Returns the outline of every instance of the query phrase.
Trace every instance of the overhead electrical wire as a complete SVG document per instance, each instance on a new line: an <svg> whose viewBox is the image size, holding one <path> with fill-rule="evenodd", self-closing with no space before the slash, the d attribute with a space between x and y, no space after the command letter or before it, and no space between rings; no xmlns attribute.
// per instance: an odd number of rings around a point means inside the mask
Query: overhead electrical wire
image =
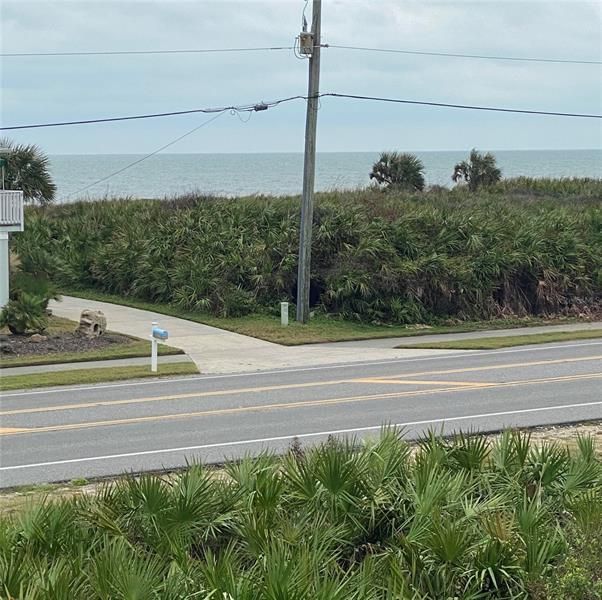
<svg viewBox="0 0 602 600"><path fill-rule="evenodd" d="M5 58L28 57L57 57L80 56L110 56L133 55L153 55L186 54L232 53L292 50L294 46L268 46L264 47L245 47L223 48L180 49L132 50L102 51L68 51L46 52L22 52L0 53L0 57Z"/></svg>
<svg viewBox="0 0 602 600"><path fill-rule="evenodd" d="M233 107L226 107L219 109L196 109L188 111L179 111L103 119L92 119L78 122L74 121L62 123L41 124L17 127L1 128L0 129L12 129L53 126L98 123L136 119L152 118L175 115L198 113L216 113L211 118L160 147L154 151L138 159L116 171L68 195L67 197L78 195L87 190L116 176L155 155L216 120L225 113L229 111L235 114L242 112L252 112L265 110L269 107L297 99L308 99L308 96L295 96L266 103ZM602 115L582 113L560 112L485 106L409 100L393 98L329 92L317 94L318 98L327 97L348 99L434 107L488 111L519 114L565 117L593 118L602 119Z"/></svg>
<svg viewBox="0 0 602 600"><path fill-rule="evenodd" d="M238 113L263 111L281 104L300 99L308 100L308 96L297 95L276 100L254 104L228 106L219 108L200 108L187 110L103 118L44 123L9 126L1 126L0 130L18 130L53 127L103 123L136 120L202 113L218 113L229 111ZM598 114L527 109L440 102L402 99L330 92L317 94L317 98L329 97L402 104L481 111L563 117L602 119L602 114Z"/></svg>
<svg viewBox="0 0 602 600"><path fill-rule="evenodd" d="M593 118L602 119L602 114L595 114L568 112L547 111L528 109L519 109L500 107L461 104L438 102L409 100L392 98L360 95L336 93L322 93L321 97L327 96L331 97L384 102L391 103L437 107L483 111L535 115L565 117L588 118Z"/></svg>
<svg viewBox="0 0 602 600"><path fill-rule="evenodd" d="M223 110L204 122L176 138L150 153L132 162L118 170L92 183L87 185L80 189L67 195L67 197L70 197L78 195L89 189L114 177L135 166L168 148L191 134L215 121L227 111Z"/></svg>
<svg viewBox="0 0 602 600"><path fill-rule="evenodd" d="M234 53L295 50L295 46L284 45L282 46L243 47L219 48L126 50L73 51L39 52L8 52L0 53L1 58L36 57L116 56L200 54ZM474 53L463 53L436 51L372 47L325 43L321 44L321 48L328 48L357 51L439 57L520 62L562 64L602 65L602 60L572 59L537 57L528 57L501 55L493 55Z"/></svg>
<svg viewBox="0 0 602 600"><path fill-rule="evenodd" d="M33 124L10 126L1 126L0 130L16 130L77 125L125 121L147 119L203 113L209 114L214 113L220 113L225 111L244 112L259 112L283 103L299 99L306 99L306 96L298 95L267 102L263 102L252 104L227 106L216 108L201 108L186 110L123 116L116 117L100 118Z"/></svg>
<svg viewBox="0 0 602 600"><path fill-rule="evenodd" d="M474 59L485 60L508 61L543 63L570 64L595 65L602 65L602 60L561 59L557 58L527 57L490 55L429 51L368 47L332 44L322 44L323 47L339 49L372 52L389 53L411 55Z"/></svg>

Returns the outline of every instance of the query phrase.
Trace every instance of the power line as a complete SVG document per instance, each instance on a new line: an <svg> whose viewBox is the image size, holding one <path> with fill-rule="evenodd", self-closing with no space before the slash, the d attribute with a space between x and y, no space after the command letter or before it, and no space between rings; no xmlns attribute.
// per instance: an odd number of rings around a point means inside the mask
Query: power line
<svg viewBox="0 0 602 600"><path fill-rule="evenodd" d="M267 47L242 47L220 48L182 49L157 49L153 50L83 51L33 52L20 52L0 53L0 57L5 58L32 57L123 56L134 55L167 55L190 54L235 53L271 51L283 51L294 50L295 46L271 46ZM602 65L602 60L589 60L534 57L524 57L500 55L491 55L400 49L368 47L333 44L321 44L321 48L329 48L360 51L425 56L487 60L564 64Z"/></svg>
<svg viewBox="0 0 602 600"><path fill-rule="evenodd" d="M413 105L461 109L483 111L537 115L565 117L588 118L593 118L602 119L602 114L595 114L547 111L527 109L517 109L501 107L470 105L449 103L400 99L359 95L335 93L324 93L319 96L326 96L351 99L375 101Z"/></svg>
<svg viewBox="0 0 602 600"><path fill-rule="evenodd" d="M210 114L213 113L220 113L225 111L244 112L259 112L283 103L299 99L306 99L305 96L298 95L268 102L264 102L252 104L227 106L216 108L201 108L179 111L172 111L166 112L103 118L44 123L0 127L0 130L18 130L40 128L102 123L166 117L202 113Z"/></svg>
<svg viewBox="0 0 602 600"><path fill-rule="evenodd" d="M56 57L79 56L110 56L133 55L190 54L221 53L234 53L249 52L272 51L293 50L293 46L275 46L271 47L245 47L223 48L186 49L146 50L94 51L75 51L53 52L30 52L0 53L0 57L6 58L25 57Z"/></svg>
<svg viewBox="0 0 602 600"><path fill-rule="evenodd" d="M22 125L0 127L0 130L17 130L101 123L148 119L199 113L219 113L227 111L239 112L256 112L266 110L284 103L299 99L308 100L308 96L297 95L264 103L228 106L219 108L202 108L187 110L104 118ZM602 114L595 114L524 109L439 102L402 99L360 95L329 92L318 94L317 98L328 97L352 99L368 101L376 101L401 104L495 112L549 116L581 118L602 118Z"/></svg>
<svg viewBox="0 0 602 600"><path fill-rule="evenodd" d="M135 166L153 156L159 153L200 129L208 125L223 115L226 111L224 110L190 130L152 152L116 171L68 195L67 197L78 195L87 190L114 177Z"/></svg>
<svg viewBox="0 0 602 600"><path fill-rule="evenodd" d="M546 58L523 57L490 55L454 53L397 49L365 47L330 44L326 44L324 46L330 48L371 52L389 53L411 55L445 57L473 59L507 61L566 64L602 65L602 61L598 60L588 60L568 59Z"/></svg>

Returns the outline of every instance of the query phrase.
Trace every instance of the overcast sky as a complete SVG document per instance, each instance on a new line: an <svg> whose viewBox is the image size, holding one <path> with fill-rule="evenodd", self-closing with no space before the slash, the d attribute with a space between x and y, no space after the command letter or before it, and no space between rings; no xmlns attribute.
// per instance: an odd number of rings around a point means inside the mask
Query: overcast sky
<svg viewBox="0 0 602 600"><path fill-rule="evenodd" d="M2 58L1 118L4 125L102 117L248 103L307 93L307 61L297 59L290 51L253 53L123 56ZM214 0L103 1L91 0L56 1L1 0L2 52L184 49L290 45L300 29L303 0L242 1ZM594 60L602 58L602 5L598 2L556 1L522 1L435 2L403 0L323 0L323 39L324 43L447 52ZM355 52L331 48L322 50L321 91L568 112L602 113L602 68L598 65L561 65ZM318 151L436 150L596 148L602 148L602 128L599 120L507 115L324 98L318 120ZM139 153L152 151L208 119L204 114L134 122L92 125L10 133L13 139L40 144L48 153ZM297 101L253 115L248 123L228 114L170 148L169 152L295 152L303 150L304 104ZM311 23L311 0L306 13Z"/></svg>

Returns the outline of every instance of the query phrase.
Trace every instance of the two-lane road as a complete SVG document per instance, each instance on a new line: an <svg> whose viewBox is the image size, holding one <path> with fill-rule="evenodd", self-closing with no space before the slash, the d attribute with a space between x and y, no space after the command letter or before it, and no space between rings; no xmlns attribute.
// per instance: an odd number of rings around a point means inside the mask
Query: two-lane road
<svg viewBox="0 0 602 600"><path fill-rule="evenodd" d="M218 461L266 449L283 450L296 435L303 443L313 443L333 434L362 436L374 435L385 422L403 427L411 437L430 429L494 430L509 426L527 426L602 418L602 340L482 352L464 352L420 358L221 376L201 376L182 379L124 383L3 394L0 412L0 477L2 486L109 475L123 472L179 467L197 456L206 461Z"/></svg>

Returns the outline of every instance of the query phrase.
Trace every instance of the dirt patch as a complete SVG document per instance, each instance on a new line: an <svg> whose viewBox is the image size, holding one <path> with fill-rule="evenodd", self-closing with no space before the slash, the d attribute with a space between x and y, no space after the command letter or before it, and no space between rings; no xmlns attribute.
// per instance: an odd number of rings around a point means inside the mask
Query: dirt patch
<svg viewBox="0 0 602 600"><path fill-rule="evenodd" d="M8 516L19 513L33 504L38 503L46 499L56 500L71 499L85 495L95 494L99 487L98 483L83 485L61 484L46 484L25 487L0 494L0 516Z"/></svg>
<svg viewBox="0 0 602 600"><path fill-rule="evenodd" d="M0 335L0 356L13 357L49 355L56 353L83 352L131 343L132 339L127 336L109 332L96 338L90 339L69 332L47 335L43 341L32 341L40 338L29 335Z"/></svg>
<svg viewBox="0 0 602 600"><path fill-rule="evenodd" d="M556 442L567 446L572 450L576 445L576 441L579 436L592 437L596 443L596 448L598 455L602 456L602 421L597 422L579 423L568 425L563 425L534 428L530 430L532 441L539 444Z"/></svg>

